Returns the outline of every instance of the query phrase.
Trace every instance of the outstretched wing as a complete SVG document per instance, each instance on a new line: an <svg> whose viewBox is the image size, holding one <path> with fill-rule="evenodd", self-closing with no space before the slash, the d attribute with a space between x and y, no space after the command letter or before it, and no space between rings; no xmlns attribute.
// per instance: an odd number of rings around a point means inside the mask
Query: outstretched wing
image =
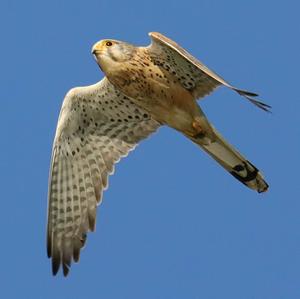
<svg viewBox="0 0 300 299"><path fill-rule="evenodd" d="M108 175L114 171L114 164L134 148L139 141L145 138L159 127L159 123L152 119L149 114L138 107L111 84L105 77L103 80L93 86L72 89L65 97L59 117L53 148L49 181L47 244L48 257L52 257L52 268L54 276L62 263L64 275L67 276L72 259L78 262L80 250L84 245L87 231L93 231L95 227L96 207L100 202L102 197L102 191L107 188L108 180Z"/></svg>
<svg viewBox="0 0 300 299"><path fill-rule="evenodd" d="M147 49L149 54L155 63L175 75L181 84L187 89L191 91L196 98L201 98L213 91L218 86L223 85L235 91L263 110L269 111L270 106L252 98L257 96L257 94L239 89L231 85L218 75L207 67L172 40L157 32L150 32L149 34L152 40L151 45Z"/></svg>

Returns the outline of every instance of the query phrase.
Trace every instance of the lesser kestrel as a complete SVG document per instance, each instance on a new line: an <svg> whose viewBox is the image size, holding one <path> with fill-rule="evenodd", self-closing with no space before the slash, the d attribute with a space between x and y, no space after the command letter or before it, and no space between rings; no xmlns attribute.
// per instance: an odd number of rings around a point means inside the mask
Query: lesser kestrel
<svg viewBox="0 0 300 299"><path fill-rule="evenodd" d="M232 86L171 40L159 33L149 33L153 43L147 47L137 47L121 41L106 39L95 44L92 49L92 53L100 67L106 76L99 82L91 86L74 88L68 92L62 105L53 146L49 185L47 243L48 256L52 258L53 275L57 273L61 264L66 277L72 260L76 262L79 260L80 249L84 246L87 232L95 229L96 207L101 202L103 190L108 187L108 175L113 172L115 164L141 141L163 125L167 125L183 134L199 146L212 157L233 176L250 188L260 192L266 191L268 186L258 169L222 138L197 104L196 100L203 97L220 85L224 85L237 92L262 109L268 110L269 106L252 98L257 95Z"/></svg>

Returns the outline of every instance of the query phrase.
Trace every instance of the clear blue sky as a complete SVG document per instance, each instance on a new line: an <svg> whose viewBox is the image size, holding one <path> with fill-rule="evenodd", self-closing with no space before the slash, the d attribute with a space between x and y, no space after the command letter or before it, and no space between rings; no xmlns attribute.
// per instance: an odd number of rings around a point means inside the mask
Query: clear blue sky
<svg viewBox="0 0 300 299"><path fill-rule="evenodd" d="M300 5L295 1L221 1L211 0L157 1L24 1L2 0L0 6L1 53L0 57L1 107L0 129L1 133L1 238L0 297L5 298L75 299L80 298L130 299L199 298L261 299L300 298L300 219L299 174L300 127L299 72L300 35L299 18ZM241 185L194 145L171 129L164 128L143 143L127 158L121 161L104 196L104 202L98 210L97 231L89 236L79 264L73 265L69 278L52 277L45 249L48 170L52 143L59 111L64 94L72 87L91 84L104 77L89 52L94 42L107 37L123 40L139 45L148 45L148 31L160 31L178 42L222 76L237 86L259 93L262 99L273 106L273 115L264 113L229 90L220 89L200 103L207 115L224 136L263 171L270 186L268 194L257 194Z"/></svg>

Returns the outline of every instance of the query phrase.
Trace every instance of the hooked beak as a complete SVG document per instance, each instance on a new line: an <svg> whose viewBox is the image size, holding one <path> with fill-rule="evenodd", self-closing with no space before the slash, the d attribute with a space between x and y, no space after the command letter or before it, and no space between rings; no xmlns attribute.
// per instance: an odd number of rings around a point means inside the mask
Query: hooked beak
<svg viewBox="0 0 300 299"><path fill-rule="evenodd" d="M101 50L100 45L100 43L98 42L94 44L92 48L91 52L94 57L94 58L96 61L101 70L103 71L101 66L99 62L99 54L103 53L103 50Z"/></svg>
<svg viewBox="0 0 300 299"><path fill-rule="evenodd" d="M102 52L100 43L98 41L97 44L96 42L92 48L92 49L91 53L94 55L98 55L97 54Z"/></svg>
<svg viewBox="0 0 300 299"><path fill-rule="evenodd" d="M94 55L98 55L96 54L100 53L100 51L94 48L93 47L91 53Z"/></svg>

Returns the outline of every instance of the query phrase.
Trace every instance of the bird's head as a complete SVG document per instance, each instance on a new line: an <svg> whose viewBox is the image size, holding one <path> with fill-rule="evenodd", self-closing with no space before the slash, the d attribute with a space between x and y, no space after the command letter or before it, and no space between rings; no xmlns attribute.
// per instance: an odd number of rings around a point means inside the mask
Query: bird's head
<svg viewBox="0 0 300 299"><path fill-rule="evenodd" d="M136 48L133 46L127 43L115 40L104 39L98 42L92 47L92 53L96 59L97 62L101 69L106 73L112 69L120 66L119 64L127 61L131 59L134 54Z"/></svg>

